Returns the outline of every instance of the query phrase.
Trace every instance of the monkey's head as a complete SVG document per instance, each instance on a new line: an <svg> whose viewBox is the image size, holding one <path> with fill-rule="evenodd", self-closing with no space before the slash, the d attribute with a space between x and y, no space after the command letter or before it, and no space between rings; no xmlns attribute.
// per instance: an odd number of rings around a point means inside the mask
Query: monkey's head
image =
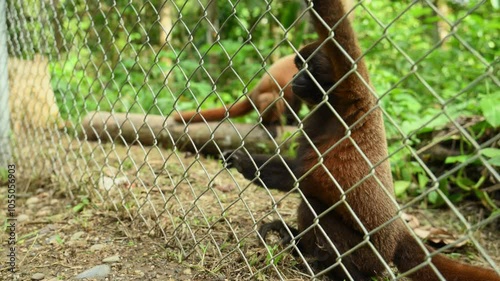
<svg viewBox="0 0 500 281"><path fill-rule="evenodd" d="M318 43L313 43L306 46L300 50L294 61L299 71L295 76L292 83L292 90L296 96L297 96L305 102L311 105L316 105L326 98L325 94L334 84L332 72L333 68L329 59L320 48L318 49Z"/></svg>

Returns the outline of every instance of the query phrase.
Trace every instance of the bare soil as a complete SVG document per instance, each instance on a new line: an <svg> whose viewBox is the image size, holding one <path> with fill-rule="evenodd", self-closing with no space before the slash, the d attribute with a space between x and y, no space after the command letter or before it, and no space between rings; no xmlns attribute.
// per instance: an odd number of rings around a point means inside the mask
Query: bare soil
<svg viewBox="0 0 500 281"><path fill-rule="evenodd" d="M19 219L16 223L16 274L9 273L3 253L0 274L0 280L30 280L34 273L42 273L46 280L68 280L87 269L103 263L103 259L118 255L120 261L109 263L113 271L105 280L275 280L280 278L288 280L308 280L308 270L301 259L284 252L274 263L269 259L267 250L260 245L255 231L261 223L280 217L293 225L298 194L284 194L259 188L244 179L235 171L226 171L218 160L153 147L129 146L58 140L56 145L47 142L45 149L23 153L16 161L17 167L16 212ZM452 211L445 209L420 209L417 205L407 212L418 218L420 224L446 228L450 232L459 235L464 231L463 225ZM497 221L474 232L473 236L482 246L496 264L500 264L500 236ZM470 241L460 248L451 248L453 257L476 264L487 264ZM489 214L474 201L457 206L463 216L473 224L484 220ZM6 228L0 235L2 253L7 249L8 232ZM0 192L7 195L7 187L3 182ZM7 213L0 212L0 220L5 222ZM32 159L46 159L38 162Z"/></svg>

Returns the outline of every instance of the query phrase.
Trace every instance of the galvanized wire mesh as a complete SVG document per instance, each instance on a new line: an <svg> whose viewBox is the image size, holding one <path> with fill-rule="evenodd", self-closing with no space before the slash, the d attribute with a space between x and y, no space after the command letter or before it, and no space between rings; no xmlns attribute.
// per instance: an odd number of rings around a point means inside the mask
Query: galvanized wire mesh
<svg viewBox="0 0 500 281"><path fill-rule="evenodd" d="M255 232L261 224L274 218L293 223L298 202L304 197L298 189L286 194L257 186L220 162L225 151L266 152L278 159L294 153L295 138L303 133L303 122L314 109L303 108L290 114L296 126L277 129L278 138L262 124L266 111L259 112L259 104L252 103L249 117L233 120L228 112L220 122L173 121L172 117L183 110L224 106L229 112L235 103L244 100L273 63L279 58L296 52L316 34L308 22L308 11L302 1L245 3L228 1L24 1L8 0L6 12L10 109L13 138L11 142L17 166L28 174L49 173L52 180L66 183L60 193L70 198L89 197L99 209L113 211L120 219L129 221L133 232L139 230L163 242L175 260L198 265L212 272L220 272L230 279L246 278L281 279L319 277L332 270L315 268L310 257L286 255L293 246L278 249L270 243L263 247ZM498 249L487 248L478 233L483 229L498 228L498 160L488 152L498 149L500 137L498 126L482 104L498 98L500 82L497 77L498 57L493 39L495 30L477 28L491 2L419 1L401 2L381 11L385 4L375 0L350 3L353 25L358 34L374 87L374 92L384 116L396 185L406 187L399 198L392 200L403 211L414 211L427 206L438 206L453 219L450 231L460 237L443 248L449 249L465 240L482 265L494 268L498 272ZM464 213L465 200L458 200L449 190L458 186L484 205L478 207L490 214L479 218ZM432 156L437 146L451 152L436 164ZM456 55L462 64L462 71L445 67ZM383 261L388 270L387 279L398 279L389 261ZM272 105L284 101L288 110L292 109L281 90ZM318 167L327 169L319 156ZM480 123L484 129L474 129Z"/></svg>

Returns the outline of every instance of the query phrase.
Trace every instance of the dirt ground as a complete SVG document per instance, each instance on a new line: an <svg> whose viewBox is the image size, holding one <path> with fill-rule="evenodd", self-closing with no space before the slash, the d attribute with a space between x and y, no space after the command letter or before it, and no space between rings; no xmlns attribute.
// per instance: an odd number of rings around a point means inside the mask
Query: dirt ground
<svg viewBox="0 0 500 281"><path fill-rule="evenodd" d="M81 272L101 264L109 264L112 270L104 280L275 280L281 278L287 280L308 280L307 269L302 260L289 254L280 255L279 261L271 262L265 249L259 244L255 230L262 223L279 217L273 209L273 199L281 217L293 225L298 198L296 194L287 195L258 188L242 178L237 172L224 169L219 160L157 148L71 141L64 146L48 144L45 150L29 151L17 160L18 172L16 210L18 218L16 226L16 273L12 275L2 260L0 274L0 280L31 280L35 274L42 274L45 280L69 280ZM420 224L443 228L455 235L464 230L454 213L446 209L420 209L416 206L407 212L419 220ZM483 247L496 264L500 264L500 237L497 220L474 232L473 236ZM476 264L486 264L471 242L452 250L451 256ZM484 220L489 214L474 202L467 202L457 208L472 223ZM6 258L3 252L7 249L8 233L5 227L0 236L2 244L2 259ZM7 195L7 187L3 182L0 192ZM6 210L0 214L1 221L6 221Z"/></svg>

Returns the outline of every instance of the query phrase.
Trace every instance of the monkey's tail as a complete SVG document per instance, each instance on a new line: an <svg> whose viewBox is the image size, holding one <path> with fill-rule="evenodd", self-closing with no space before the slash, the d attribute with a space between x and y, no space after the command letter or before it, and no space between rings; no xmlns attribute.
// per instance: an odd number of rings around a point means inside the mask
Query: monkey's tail
<svg viewBox="0 0 500 281"><path fill-rule="evenodd" d="M253 109L252 102L248 98L234 104L224 107L209 109L199 111L186 111L178 113L174 116L174 120L181 123L184 119L185 122L191 122L214 121L220 121L224 119L228 113L229 117L237 117L245 115Z"/></svg>
<svg viewBox="0 0 500 281"><path fill-rule="evenodd" d="M494 271L490 269L474 266L456 261L449 258L442 254L432 255L432 263L439 271L446 281L500 281L500 276ZM413 238L408 232L398 245L395 253L394 262L401 273L408 271L424 262L426 258L426 255L414 237ZM426 265L408 276L413 280L424 281L436 281L440 280L434 270L429 265ZM433 249L428 248L429 252L433 253Z"/></svg>

